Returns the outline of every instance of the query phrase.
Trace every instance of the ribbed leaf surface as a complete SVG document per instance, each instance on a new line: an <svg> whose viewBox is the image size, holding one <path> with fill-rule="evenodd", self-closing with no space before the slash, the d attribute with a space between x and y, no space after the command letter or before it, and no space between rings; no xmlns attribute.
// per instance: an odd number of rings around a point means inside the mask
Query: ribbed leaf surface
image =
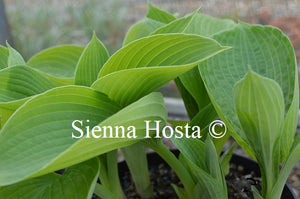
<svg viewBox="0 0 300 199"><path fill-rule="evenodd" d="M53 173L32 179L23 181L15 184L3 187L0 187L0 198L11 199L36 199L40 198L47 199L64 199L68 198L77 199L87 199L91 198L99 173L100 166L98 158L95 158L71 167L66 169L62 175L57 174Z"/></svg>
<svg viewBox="0 0 300 199"><path fill-rule="evenodd" d="M162 97L160 94L156 93L147 96L125 108L120 111L120 107L113 102L105 95L87 87L73 86L61 87L50 90L29 100L23 106L19 108L0 131L0 186L8 185L24 179L42 175L63 168L73 165L114 149L122 147L136 142L140 139L144 138L146 125L143 120L161 120L163 124L167 116ZM91 130L95 125L104 126L124 126L125 130L129 126L135 126L138 138L100 138L95 139L87 135L85 126L90 126ZM83 124L82 129L84 135L79 139L72 138L72 133L77 137L80 132L72 128L72 124L74 120L82 120Z"/></svg>

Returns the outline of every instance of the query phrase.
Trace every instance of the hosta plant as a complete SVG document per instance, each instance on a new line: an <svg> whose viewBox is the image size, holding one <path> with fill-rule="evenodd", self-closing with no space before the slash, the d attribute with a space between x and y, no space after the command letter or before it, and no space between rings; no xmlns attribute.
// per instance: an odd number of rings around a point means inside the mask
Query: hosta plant
<svg viewBox="0 0 300 199"><path fill-rule="evenodd" d="M263 185L261 195L257 190L253 189L255 198L279 198L287 176L294 163L299 159L300 153L299 137L293 140L297 117L298 96L295 57L290 42L278 29L241 23L237 24L229 20L217 19L195 12L178 19L174 16L149 4L148 12L145 19L133 25L125 37L123 47L110 56L104 46L95 34L86 46L64 45L53 47L42 51L25 61L19 53L9 45L0 47L0 198L79 198L91 198L94 193L104 199L121 198L125 197L120 184L117 165L118 149L122 150L138 192L142 198L154 198L149 177L145 150L145 146L152 148L166 161L175 172L182 183L182 188L174 184L173 187L179 198L227 198L225 175L228 171L228 164L233 147L220 158L219 154L230 133L249 154L256 159L261 168ZM174 79L182 95L190 121L168 121L167 114L162 95L154 91ZM170 138L181 152L179 158L175 157L163 143L160 136L167 121L182 130L187 125L197 125L202 127L202 137L190 138L194 131L190 128L184 136ZM227 134L221 139L211 138L208 133L209 123L220 117L228 128ZM286 162L279 174L279 168L281 162Z"/></svg>

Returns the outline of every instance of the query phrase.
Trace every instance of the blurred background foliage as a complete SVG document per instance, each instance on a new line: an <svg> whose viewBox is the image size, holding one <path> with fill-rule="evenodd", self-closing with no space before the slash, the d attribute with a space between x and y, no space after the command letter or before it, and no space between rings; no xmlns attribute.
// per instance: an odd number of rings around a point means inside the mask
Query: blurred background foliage
<svg viewBox="0 0 300 199"><path fill-rule="evenodd" d="M4 0L6 11L14 41L14 47L27 59L40 50L54 45L63 44L71 44L86 45L92 35L94 30L97 35L106 46L111 54L121 47L123 39L129 26L144 17L147 9L147 1L145 0L76 0L27 0L23 1L17 0ZM300 1L296 0L227 0L201 0L150 0L148 1L159 7L177 15L182 16L202 6L201 12L215 16L231 18L236 21L240 19L255 23L268 23L273 19L280 17L300 15Z"/></svg>

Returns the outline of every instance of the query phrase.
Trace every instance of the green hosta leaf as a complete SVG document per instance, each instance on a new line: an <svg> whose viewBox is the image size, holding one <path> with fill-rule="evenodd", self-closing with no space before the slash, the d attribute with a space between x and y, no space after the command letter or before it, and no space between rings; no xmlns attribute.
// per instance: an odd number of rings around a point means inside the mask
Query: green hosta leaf
<svg viewBox="0 0 300 199"><path fill-rule="evenodd" d="M30 66L43 72L47 74L51 80L60 85L73 84L73 79L76 66L80 56L84 49L84 47L72 45L63 45L61 46L53 47L40 52L32 57L26 64Z"/></svg>
<svg viewBox="0 0 300 199"><path fill-rule="evenodd" d="M259 192L256 188L255 186L251 186L251 191L252 189L254 199L263 199Z"/></svg>
<svg viewBox="0 0 300 199"><path fill-rule="evenodd" d="M91 86L92 83L97 79L97 75L99 72L104 63L106 62L109 57L108 53L104 46L94 33L94 34L91 40L87 46L84 50L78 62L76 67L74 83L77 85Z"/></svg>
<svg viewBox="0 0 300 199"><path fill-rule="evenodd" d="M11 185L3 187L0 187L0 198L11 199L21 198L24 199L42 198L45 199L64 199L66 198L81 199L85 198L88 199L92 197L93 192L99 173L100 164L98 159L94 158L80 164L67 168L62 175L57 174L53 173L32 179L23 181L16 184Z"/></svg>
<svg viewBox="0 0 300 199"><path fill-rule="evenodd" d="M290 153L282 169L281 169L279 177L275 185L272 190L272 198L280 198L282 192L288 177L291 171L294 166L300 159L300 134L299 131L295 139Z"/></svg>
<svg viewBox="0 0 300 199"><path fill-rule="evenodd" d="M148 12L146 16L147 18L152 19L159 22L167 24L168 23L176 19L176 17L169 13L156 7L149 3L148 4Z"/></svg>
<svg viewBox="0 0 300 199"><path fill-rule="evenodd" d="M233 48L224 53L220 54L209 60L199 66L200 72L213 103L221 119L226 123L229 130L241 146L253 157L253 154L246 143L244 134L234 109L233 90L235 83L245 76L250 66L253 71L265 77L275 80L280 86L283 92L286 118L289 118L285 123L281 137L282 155L282 160L285 158L292 143L292 138L296 127L297 119L297 111L295 110L298 103L298 96L297 92L298 86L296 74L297 68L293 48L289 40L282 32L275 28L267 26L251 25L240 23L234 28L224 32L215 35L211 38L218 40L222 45L231 45ZM289 126L286 125L288 122Z"/></svg>
<svg viewBox="0 0 300 199"><path fill-rule="evenodd" d="M231 20L221 19L215 18L207 15L201 14L198 13L200 9L198 9L193 13L186 16L173 21L160 28L159 28L152 33L153 34L174 33L178 33L182 32L186 33L195 34L203 36L210 37L214 34L233 28L233 27L237 25Z"/></svg>
<svg viewBox="0 0 300 199"><path fill-rule="evenodd" d="M0 102L8 102L28 97L41 93L45 91L54 87L55 85L48 79L35 70L25 66L19 65L20 66L15 66L4 69L0 71Z"/></svg>
<svg viewBox="0 0 300 199"><path fill-rule="evenodd" d="M99 77L102 77L110 73L117 71L131 68L157 66L195 65L200 62L228 48L227 47L223 47L213 40L195 35L181 34L165 34L163 35L156 35L140 39L124 47L114 54L104 65L100 72Z"/></svg>
<svg viewBox="0 0 300 199"><path fill-rule="evenodd" d="M164 85L179 75L183 73L194 66L191 65L189 66L182 66L174 67L170 66L160 67L155 67L137 68L119 71L110 74L100 78L91 86L99 91L107 94L110 98L124 106L138 99L147 94L156 90Z"/></svg>
<svg viewBox="0 0 300 199"><path fill-rule="evenodd" d="M185 194L184 189L174 184L172 184L172 188L175 190L176 194L177 195L179 199L184 199L185 198Z"/></svg>
<svg viewBox="0 0 300 199"><path fill-rule="evenodd" d="M145 137L145 130L146 126L144 120L161 120L163 126L166 120L167 114L163 104L162 96L158 93L154 93L145 97L121 110L120 107L113 102L105 95L90 88L78 86L68 86L53 89L35 97L26 102L23 106L19 108L0 131L0 186L7 185L26 179L38 176L63 168L67 167L86 160L109 151L132 144ZM84 132L88 125L92 129L95 125L104 126L124 126L125 130L128 126L134 126L136 131L137 138L92 138L92 135ZM82 129L82 133L78 129L72 128L72 123L76 120L81 120L83 125L76 123L76 127ZM81 139L72 138L72 136L79 137L83 135ZM98 132L94 133L98 136Z"/></svg>
<svg viewBox="0 0 300 199"><path fill-rule="evenodd" d="M152 32L170 22L176 19L173 15L156 7L155 7L149 3L148 4L148 12L146 18L138 22L132 26L130 28L126 35L125 39L124 40L123 45L125 45L135 40L139 39L143 37L149 36Z"/></svg>
<svg viewBox="0 0 300 199"><path fill-rule="evenodd" d="M163 26L157 29L153 32L152 31L152 35L156 34L171 33L178 33L187 32L187 29L193 24L191 23L196 23L195 20L195 18L200 9L198 9L193 13L186 16L185 17L174 20Z"/></svg>
<svg viewBox="0 0 300 199"><path fill-rule="evenodd" d="M153 198L153 190L151 182L150 182L147 158L146 152L145 150L145 146L139 143L127 147L123 147L122 151L130 172L137 191L139 195L143 198ZM137 159L139 162L139 164L136 163Z"/></svg>
<svg viewBox="0 0 300 199"><path fill-rule="evenodd" d="M0 70L7 67L8 66L7 62L8 64L8 58L9 54L8 49L3 46L0 45Z"/></svg>
<svg viewBox="0 0 300 199"><path fill-rule="evenodd" d="M19 65L25 65L25 62L23 58L18 51L17 51L11 47L8 43L7 41L6 43L9 53L7 64L10 68L10 66Z"/></svg>
<svg viewBox="0 0 300 199"><path fill-rule="evenodd" d="M189 71L181 75L180 74L179 80L176 80L181 82L181 84L176 83L178 87L183 87L179 90L185 89L194 100L196 104L194 106L188 105L186 107L188 112L191 119L195 117L200 110L204 108L209 104L211 104L209 97L207 93L198 68L197 66ZM185 104L189 102L189 97L185 97L183 92L182 94ZM213 109L215 108L211 107L213 111ZM207 121L210 122L212 121Z"/></svg>
<svg viewBox="0 0 300 199"><path fill-rule="evenodd" d="M123 45L126 45L131 42L141 38L144 37L151 35L149 34L151 33L158 28L163 26L166 25L162 23L151 19L146 18L138 22L132 26L131 26L126 35L124 40Z"/></svg>
<svg viewBox="0 0 300 199"><path fill-rule="evenodd" d="M0 113L2 116L1 120L2 126L13 112L26 101L30 97L48 90L56 86L55 84L35 70L29 67L20 65L21 66L14 66L6 68L0 71Z"/></svg>
<svg viewBox="0 0 300 199"><path fill-rule="evenodd" d="M266 160L272 156L273 149L275 141L280 137L281 129L284 118L284 101L282 91L279 85L273 80L261 76L251 71L250 70L243 79L235 85L233 91L235 108L244 133L243 137L247 138L247 142L256 153L258 155L262 155L262 160Z"/></svg>
<svg viewBox="0 0 300 199"><path fill-rule="evenodd" d="M120 50L111 57L105 64L101 70L99 76L100 78L91 86L94 88L109 95L110 98L118 102L122 105L126 105L143 96L159 88L176 77L192 68L197 64L212 56L225 50L226 48L219 45L212 40L195 35L175 34L166 35L157 35L141 39L131 43Z"/></svg>
<svg viewBox="0 0 300 199"><path fill-rule="evenodd" d="M222 167L223 172L225 176L228 175L229 171L230 161L231 159L233 154L233 150L236 148L237 144L236 141L235 143L231 145L229 149L224 152L219 159L221 167Z"/></svg>
<svg viewBox="0 0 300 199"><path fill-rule="evenodd" d="M199 72L198 68L194 68L179 76L175 81L178 88L184 101L188 114L193 123L199 125L200 122L205 128L212 121L217 118L217 114L213 106L212 106L203 82ZM203 36L211 36L217 33L233 27L236 25L233 21L220 19L201 14L198 15L199 9L193 13L183 18L178 19L156 30L151 34L172 33L180 32L196 34ZM217 148L218 152L221 152L223 146L227 139L229 134L221 139L214 139L214 142ZM202 117L199 111L203 112L204 108L208 112L211 117Z"/></svg>
<svg viewBox="0 0 300 199"><path fill-rule="evenodd" d="M186 29L185 33L191 33L198 34L202 36L205 36L210 37L213 35L223 31L228 30L236 26L237 24L233 21L229 19L221 19L213 17L208 15L202 14L197 14L193 20Z"/></svg>
<svg viewBox="0 0 300 199"><path fill-rule="evenodd" d="M183 160L188 168L189 168L190 173L191 172L195 182L197 182L195 187L195 191L194 194L197 195L201 192L201 197L207 199L212 199L216 198L225 199L227 198L227 191L226 184L224 188L224 186L223 182L213 177L208 173L206 172L201 168L197 166L192 162L188 159L183 156L182 155Z"/></svg>
<svg viewBox="0 0 300 199"><path fill-rule="evenodd" d="M100 163L100 170L99 179L101 182L101 186L105 187L102 189L106 190L109 193L113 194L114 198L122 198L123 196L123 192L121 187L120 180L118 173L118 150L114 150L112 151L104 154L100 156L99 155ZM107 197L103 197L103 190L100 196L100 197L106 199L110 199Z"/></svg>
<svg viewBox="0 0 300 199"><path fill-rule="evenodd" d="M204 159L208 173L214 178L220 182L218 183L225 185L223 188L226 189L226 185L224 175L223 175L221 167L219 163L219 158L214 145L210 138L211 137L207 137L205 141L205 155Z"/></svg>
<svg viewBox="0 0 300 199"><path fill-rule="evenodd" d="M242 81L238 82L234 87L233 93L234 97L234 102L238 118L240 122L245 137L247 142L254 152L259 163L262 176L262 196L268 198L269 190L271 190L278 176L278 169L280 162L280 153L277 145L281 135L283 122L284 122L284 101L282 91L278 83L271 79L263 77L255 73L250 70Z"/></svg>
<svg viewBox="0 0 300 199"><path fill-rule="evenodd" d="M181 99L182 98L189 117L190 118L192 118L196 116L199 111L197 104L197 103L193 97L189 92L184 86L182 82L181 82L179 78L177 78L173 81L175 82L178 89L181 95ZM188 73L187 71L186 73Z"/></svg>
<svg viewBox="0 0 300 199"><path fill-rule="evenodd" d="M172 141L182 154L188 159L192 162L198 167L204 170L206 170L206 166L204 156L205 158L205 145L203 141L196 139L191 139L185 138L179 139L174 138Z"/></svg>

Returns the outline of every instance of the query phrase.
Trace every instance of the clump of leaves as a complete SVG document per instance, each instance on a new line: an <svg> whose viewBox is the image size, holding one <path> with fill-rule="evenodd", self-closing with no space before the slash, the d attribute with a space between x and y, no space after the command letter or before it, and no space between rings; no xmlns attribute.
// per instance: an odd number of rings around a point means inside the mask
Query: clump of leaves
<svg viewBox="0 0 300 199"><path fill-rule="evenodd" d="M8 45L0 48L0 107L1 119L0 142L0 196L4 198L91 198L93 193L107 199L124 197L119 180L117 164L117 149L121 148L134 180L138 191L142 198L153 198L152 188L148 174L145 146L151 147L167 162L181 180L183 187L173 186L179 198L227 198L227 190L224 176L228 171L228 164L234 146L223 156L219 157L220 152L230 133L220 139L212 139L205 133L201 139L171 139L181 152L177 159L159 139L150 138L145 139L145 120L161 121L163 126L167 121L167 114L161 94L154 92L174 78L181 93L191 121L168 121L177 126L200 125L206 133L210 122L219 117L225 122L231 134L237 141L252 157L256 158L261 168L263 184L262 198L279 198L288 174L293 165L300 157L299 136L293 141L297 118L298 95L295 56L289 40L278 29L241 23L237 24L229 20L219 19L200 14L198 10L182 18L178 18L149 4L148 12L145 19L132 26L124 39L124 46L111 56L95 34L86 46L63 45L44 50L35 55L26 62L18 52ZM130 126L135 126L137 138L91 138L89 128L96 126ZM87 131L78 139L72 139L72 123L76 119L84 122ZM53 172L67 167L62 176ZM257 190L253 189L255 198L261 197ZM285 162L283 169L278 173L279 164Z"/></svg>
<svg viewBox="0 0 300 199"><path fill-rule="evenodd" d="M141 162L142 166L146 166L145 153L136 155L132 147L143 149L143 145L137 145L144 137L145 127L144 120L158 120L166 123L167 115L162 96L153 92L171 80L184 73L205 60L227 49L219 44L214 40L196 35L179 33L153 35L129 43L110 57L104 45L94 36L86 47L67 45L60 46L47 49L35 55L26 62L18 52L9 46L1 48L1 67L0 76L2 80L0 85L1 95L0 101L1 113L0 149L1 153L0 174L0 196L7 198L21 197L30 198L43 196L43 198L90 198L94 191L103 198L122 198L123 196L118 177L116 149L123 147L127 162ZM122 126L132 125L136 127L137 139L124 138L90 139L88 131L82 139L72 139L72 129L71 124L73 120L90 121L89 126L99 125ZM151 196L151 188L147 179L143 183L140 177L137 179L141 194L145 197ZM188 188L189 176L185 176L184 172L178 175L183 179L184 186ZM69 167L62 176L52 172ZM133 176L145 176L143 167L142 171L137 171ZM153 6L149 13L163 13ZM77 188L82 181L87 182L81 189ZM96 183L98 176L102 184ZM63 194L57 190L64 190Z"/></svg>

